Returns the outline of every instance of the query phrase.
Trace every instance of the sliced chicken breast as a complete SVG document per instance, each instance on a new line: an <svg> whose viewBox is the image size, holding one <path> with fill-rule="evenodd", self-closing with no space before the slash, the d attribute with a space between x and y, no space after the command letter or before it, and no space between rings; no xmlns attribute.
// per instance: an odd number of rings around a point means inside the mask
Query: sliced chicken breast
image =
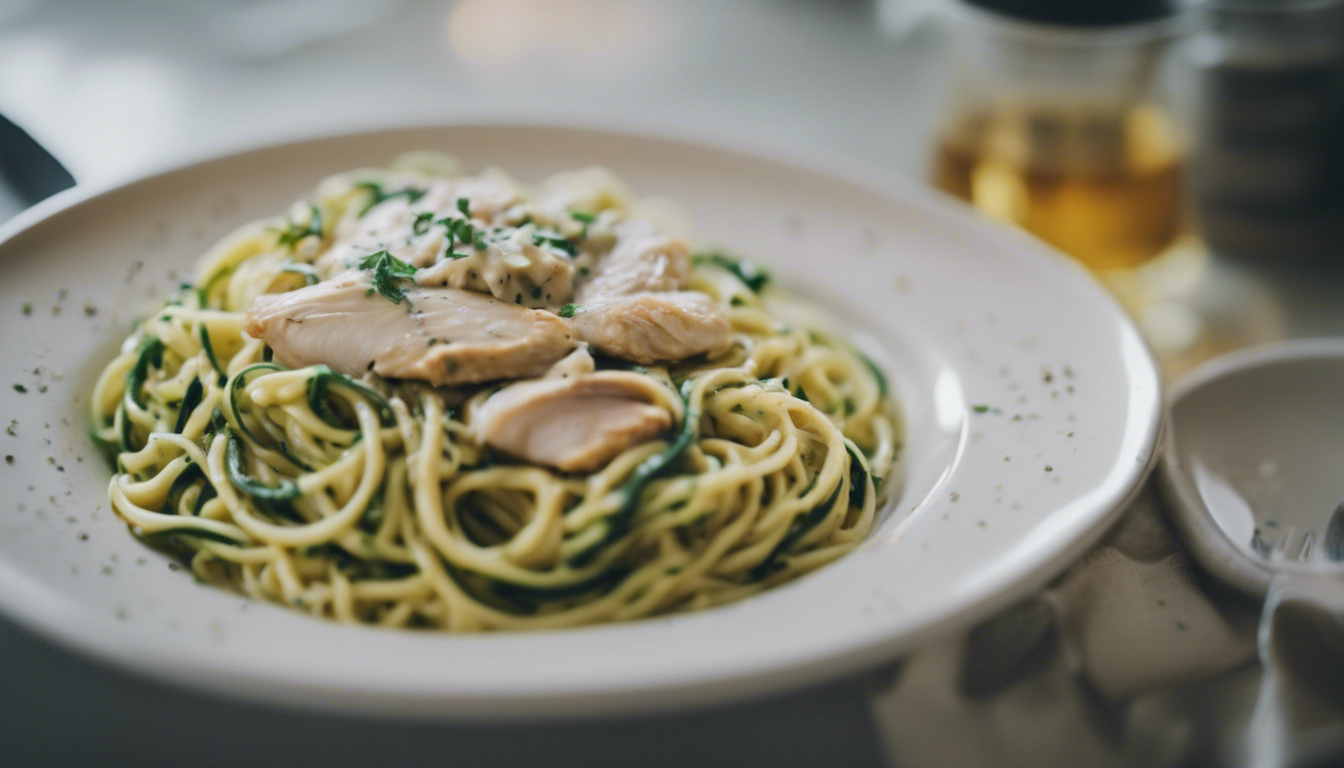
<svg viewBox="0 0 1344 768"><path fill-rule="evenodd" d="M590 275L578 288L575 295L578 304L594 303L607 298L649 291L675 291L685 286L690 264L689 248L683 240L665 237L642 222L621 222L615 226L616 241L611 251L600 257Z"/></svg>
<svg viewBox="0 0 1344 768"><path fill-rule="evenodd" d="M549 307L557 308L571 301L574 266L570 258L551 249L538 246L534 241L534 229L524 227L503 238L491 241L484 249L478 250L470 244L457 244L454 253L418 271L415 276L416 282L423 286L453 287L490 294L503 301L533 308ZM443 237L438 235L441 250L443 246Z"/></svg>
<svg viewBox="0 0 1344 768"><path fill-rule="evenodd" d="M430 266L445 253L447 239L443 227L431 223L439 218L461 216L456 200L466 199L472 219L478 223L490 222L501 212L521 199L517 185L501 173L487 174L477 177L466 176L452 179L423 180L409 174L403 179L385 184L387 191L413 190L412 196L397 195L373 206L359 216L353 214L361 210L357 202L353 212L335 224L332 245L313 262L316 272L325 278L332 277L350 268L351 264L375 251L386 250L400 260L420 268ZM415 222L424 214L430 214L430 221Z"/></svg>
<svg viewBox="0 0 1344 768"><path fill-rule="evenodd" d="M470 417L470 427L476 439L510 456L567 471L593 471L603 466L622 451L669 431L682 416L681 402L669 389L648 376L624 371L603 371L521 382L505 387L490 397Z"/></svg>
<svg viewBox="0 0 1344 768"><path fill-rule="evenodd" d="M500 301L483 294L449 288L409 288L404 302L396 304L375 292L362 274L354 273L291 292L261 296L247 310L245 329L249 335L263 340L274 350L277 360L293 368L321 363L355 377L371 370L384 377L419 379L435 385L455 385L540 375L574 349L578 342L567 323L552 313L528 309Z"/></svg>
<svg viewBox="0 0 1344 768"><path fill-rule="evenodd" d="M573 316L572 323L581 338L602 354L646 365L659 361L677 361L703 353L716 354L725 351L731 344L731 327L725 311L706 294L688 291L678 292L641 293L607 299L585 306Z"/></svg>

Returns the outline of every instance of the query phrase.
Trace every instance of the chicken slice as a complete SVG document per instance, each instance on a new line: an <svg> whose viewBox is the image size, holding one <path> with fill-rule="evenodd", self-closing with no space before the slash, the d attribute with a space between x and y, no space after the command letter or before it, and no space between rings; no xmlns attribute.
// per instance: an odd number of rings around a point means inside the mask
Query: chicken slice
<svg viewBox="0 0 1344 768"><path fill-rule="evenodd" d="M460 216L457 200L466 198L472 218L477 224L493 221L500 212L521 199L517 185L501 173L486 173L479 177L427 180L408 174L397 180L390 180L383 185L388 191L415 190L414 201L406 196L395 196L373 206L361 215L354 215L361 210L359 204L334 226L332 245L314 261L314 268L323 278L330 278L350 268L350 264L374 252L386 250L401 261L422 268L432 264L445 252L446 238L444 227L431 223L439 218ZM416 224L417 218L426 213L431 214L431 220Z"/></svg>
<svg viewBox="0 0 1344 768"><path fill-rule="evenodd" d="M725 351L731 344L731 325L722 308L707 295L697 292L679 292L642 293L606 299L584 307L573 316L572 322L580 338L602 354L646 365L659 361L677 361L703 353L716 354Z"/></svg>
<svg viewBox="0 0 1344 768"><path fill-rule="evenodd" d="M552 313L519 307L482 294L450 288L412 288L406 291L408 303L393 303L372 290L361 273L350 274L287 293L261 296L247 310L245 331L269 344L279 361L291 368L323 363L340 372L357 376L371 370L384 377L417 379L443 386L540 375L578 345L567 323Z"/></svg>
<svg viewBox="0 0 1344 768"><path fill-rule="evenodd" d="M468 416L475 439L511 456L566 471L592 471L600 468L624 450L666 432L682 417L682 405L673 392L653 377L626 371L604 371L518 382L499 390Z"/></svg>
<svg viewBox="0 0 1344 768"><path fill-rule="evenodd" d="M575 295L577 303L586 305L608 298L649 291L676 291L685 286L690 264L689 248L683 240L663 236L647 224L635 221L617 223L615 229L616 241L611 251L600 257L590 275L578 288Z"/></svg>
<svg viewBox="0 0 1344 768"><path fill-rule="evenodd" d="M453 254L419 270L414 277L421 286L451 287L491 294L500 300L533 308L558 307L571 301L574 268L570 258L534 243L534 228L524 226L507 237L491 241L484 249L479 250L469 244L457 244ZM443 250L442 226L435 235Z"/></svg>
<svg viewBox="0 0 1344 768"><path fill-rule="evenodd" d="M581 345L567 356L555 364L543 374L542 379L568 378L593 373L596 367L595 362L585 345Z"/></svg>

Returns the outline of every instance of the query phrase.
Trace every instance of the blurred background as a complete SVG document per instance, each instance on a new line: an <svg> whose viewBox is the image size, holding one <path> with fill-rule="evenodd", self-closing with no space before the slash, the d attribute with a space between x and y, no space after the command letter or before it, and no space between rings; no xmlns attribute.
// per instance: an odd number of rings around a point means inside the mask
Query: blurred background
<svg viewBox="0 0 1344 768"><path fill-rule="evenodd" d="M1024 227L1091 266L1129 305L1171 374L1219 351L1322 326L1321 302L1302 302L1298 293L1318 287L1321 268L1336 268L1344 225L1344 4L1330 0L744 0L738 2L627 0L117 0L0 0L0 113L47 148L81 182L97 184L245 146L374 126L504 117L628 127L833 153L938 186L1002 220ZM54 188L23 172L23 144L1 141L0 216L7 217Z"/></svg>
<svg viewBox="0 0 1344 768"><path fill-rule="evenodd" d="M1221 352L1279 338L1344 333L1344 0L602 0L0 0L0 222L74 181L101 186L226 151L296 138L383 126L508 118L691 135L747 148L761 144L844 158L960 196L986 215L1044 238L1091 269L1128 307L1170 378ZM12 699L40 690L0 726L0 741L28 765L114 752L146 760L187 759L218 722L249 733L292 763L329 762L333 754L369 758L393 742L400 762L438 759L445 737L477 763L554 759L554 728L380 725L244 707L136 681L64 654L0 622L0 691ZM874 681L860 679L736 708L652 720L567 726L569 754L621 765L622 750L653 746L654 763L693 760L711 743L718 763L817 764L840 742L845 763L878 765L894 754L882 741L895 732L867 707ZM168 706L182 726L148 751L133 724ZM104 724L78 753L55 723L73 716ZM221 746L208 763L246 759L247 747Z"/></svg>

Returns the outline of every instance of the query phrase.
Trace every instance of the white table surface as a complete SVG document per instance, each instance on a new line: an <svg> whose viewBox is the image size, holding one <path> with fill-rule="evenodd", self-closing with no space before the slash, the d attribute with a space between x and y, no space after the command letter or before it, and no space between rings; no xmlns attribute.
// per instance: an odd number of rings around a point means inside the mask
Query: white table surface
<svg viewBox="0 0 1344 768"><path fill-rule="evenodd" d="M923 167L925 122L934 92L925 73L932 46L925 39L895 43L880 32L870 3L817 0L652 2L615 0L497 0L360 2L353 0L116 1L0 0L0 110L55 153L81 183L105 183L234 148L292 137L382 125L503 116L565 120L717 135L738 143L757 137L843 154L893 172L917 176ZM0 765L247 764L324 765L362 763L485 765L879 765L884 758L868 704L873 676L754 702L654 717L530 725L382 722L244 705L139 679L57 648L0 618ZM0 221L19 211L19 202L0 187Z"/></svg>

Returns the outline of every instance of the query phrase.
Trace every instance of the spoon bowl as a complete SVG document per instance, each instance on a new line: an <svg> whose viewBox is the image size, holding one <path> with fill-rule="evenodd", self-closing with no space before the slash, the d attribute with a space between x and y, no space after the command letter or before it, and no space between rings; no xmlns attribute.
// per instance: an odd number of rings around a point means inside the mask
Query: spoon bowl
<svg viewBox="0 0 1344 768"><path fill-rule="evenodd" d="M1315 339L1276 343L1221 357L1192 372L1174 387L1169 397L1170 419L1160 474L1176 523L1194 556L1211 574L1248 595L1263 596L1276 574L1344 576L1344 399L1344 339Z"/></svg>

